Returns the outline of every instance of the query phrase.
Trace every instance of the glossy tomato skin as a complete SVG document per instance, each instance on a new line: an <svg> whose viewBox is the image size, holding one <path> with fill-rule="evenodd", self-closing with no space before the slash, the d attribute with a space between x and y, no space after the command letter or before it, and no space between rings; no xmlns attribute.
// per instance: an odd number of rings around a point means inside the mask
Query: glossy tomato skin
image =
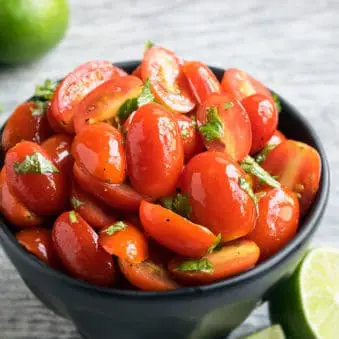
<svg viewBox="0 0 339 339"><path fill-rule="evenodd" d="M246 175L237 163L233 162L227 155L219 152L204 152L191 159L184 169L180 183L182 193L188 194L190 203L192 208L192 220L195 222L208 228L215 234L221 234L224 241L228 241L245 236L253 230L256 218L255 204L248 194L240 186L240 178L246 178Z"/></svg>
<svg viewBox="0 0 339 339"><path fill-rule="evenodd" d="M32 113L36 108L36 104L30 101L21 104L16 108L7 121L2 134L2 147L5 152L7 151L18 143L23 140L31 141L35 142L39 144L51 135L52 131L45 114L39 115L33 115Z"/></svg>
<svg viewBox="0 0 339 339"><path fill-rule="evenodd" d="M52 99L51 106L51 113L61 129L70 134L74 133L73 117L75 109L80 102L87 94L106 81L113 78L126 75L124 71L114 66L109 61L91 61L79 66L66 76L57 88Z"/></svg>
<svg viewBox="0 0 339 339"><path fill-rule="evenodd" d="M321 170L322 166L320 157L318 153L313 147L297 141L291 140L286 140L271 151L261 166L273 176L275 176L280 183L288 188L299 196L301 217L305 215L311 206L316 196L319 186L321 175Z"/></svg>
<svg viewBox="0 0 339 339"><path fill-rule="evenodd" d="M137 77L141 79L142 79L141 68L141 63L132 73L132 75Z"/></svg>
<svg viewBox="0 0 339 339"><path fill-rule="evenodd" d="M277 129L267 143L267 145L269 145L276 146L280 144L284 141L286 140L286 138L284 134L278 130Z"/></svg>
<svg viewBox="0 0 339 339"><path fill-rule="evenodd" d="M114 262L111 256L101 248L98 242L98 236L95 232L79 214L74 212L64 212L58 217L54 224L52 232L53 241L57 252L62 262L71 275L77 278L97 285L110 287L114 284L116 275ZM70 213L74 213L72 216Z"/></svg>
<svg viewBox="0 0 339 339"><path fill-rule="evenodd" d="M232 95L226 94L219 95L217 94L212 94L199 108L197 112L197 121L199 129L208 122L208 110L215 107L222 122L224 127L223 134L221 137L211 141L207 141L203 136L203 140L208 150L223 152L231 156L236 161L241 161L250 152L252 141L251 123L247 114L243 107Z"/></svg>
<svg viewBox="0 0 339 339"><path fill-rule="evenodd" d="M96 88L85 97L77 106L74 111L74 122L75 132L78 133L84 128L89 125L105 121L112 121L116 116L121 106L126 100L138 97L142 91L143 85L142 81L137 77L127 75L129 76L119 77L107 81Z"/></svg>
<svg viewBox="0 0 339 339"><path fill-rule="evenodd" d="M156 101L162 104L172 111L180 113L189 113L195 106L195 101L188 84L182 69L183 61L174 53L164 48L158 46L154 46L145 52L141 65L141 75L144 82L148 79L150 80L152 91L156 99Z"/></svg>
<svg viewBox="0 0 339 339"><path fill-rule="evenodd" d="M197 101L200 105L204 101L213 93L221 93L221 87L220 83L214 74L208 66L200 62L196 61L184 61L183 71L190 85L191 90L194 94Z"/></svg>
<svg viewBox="0 0 339 339"><path fill-rule="evenodd" d="M29 173L24 174L15 172L15 164L23 162L27 156L31 156L35 153L39 153L41 155L48 161L53 163L53 161L49 155L38 144L31 142L25 141L19 143L15 146L6 154L5 161L5 167L9 188L22 204L35 213L42 216L55 214L61 211L65 206L67 198L67 184L65 176L62 172L52 173Z"/></svg>
<svg viewBox="0 0 339 339"><path fill-rule="evenodd" d="M264 260L275 254L292 240L297 232L299 220L299 202L295 194L286 188L267 188L257 193L257 197L259 197L258 207L259 213L254 230L250 234L246 236L246 239L254 241L260 247L260 259Z"/></svg>
<svg viewBox="0 0 339 339"><path fill-rule="evenodd" d="M261 150L270 139L273 135L277 128L278 122L278 112L274 104L270 99L265 96L261 94L254 94L244 98L241 102L247 113L249 117L251 123L252 135L252 144L250 152L252 154L254 154Z"/></svg>
<svg viewBox="0 0 339 339"><path fill-rule="evenodd" d="M78 164L82 164L87 171L97 179L108 183L117 184L124 182L126 175L126 161L122 135L116 128L106 123L97 123L99 124L90 125L83 129L74 139L72 147L72 153L75 160Z"/></svg>
<svg viewBox="0 0 339 339"><path fill-rule="evenodd" d="M59 123L54 116L52 111L52 107L51 102L49 102L47 108L46 115L50 126L53 131L58 134L64 134L66 133L64 129L64 128L61 127Z"/></svg>
<svg viewBox="0 0 339 339"><path fill-rule="evenodd" d="M184 161L184 153L182 141L178 126L172 114L168 112L161 106L157 104L151 103L143 106L138 109L133 118L126 139L126 152L128 173L131 184L138 192L155 198L168 195L175 191L176 184L181 173Z"/></svg>

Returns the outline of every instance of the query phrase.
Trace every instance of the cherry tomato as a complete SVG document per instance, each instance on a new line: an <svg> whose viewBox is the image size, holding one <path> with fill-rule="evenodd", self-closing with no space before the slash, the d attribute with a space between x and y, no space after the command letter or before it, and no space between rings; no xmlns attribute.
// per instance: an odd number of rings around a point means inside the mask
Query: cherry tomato
<svg viewBox="0 0 339 339"><path fill-rule="evenodd" d="M30 211L21 203L18 200L11 192L7 184L7 180L6 175L5 168L3 168L0 173L0 208L1 212L5 217L11 224L20 228L28 228L41 225L44 221L43 218Z"/></svg>
<svg viewBox="0 0 339 339"><path fill-rule="evenodd" d="M97 179L93 176L89 174L87 170L81 165L75 164L73 170L74 175L76 180L84 190L94 195L94 196L108 205L118 210L127 211L138 211L140 204L142 200L153 200L146 196L139 193L127 184L112 184L106 183Z"/></svg>
<svg viewBox="0 0 339 339"><path fill-rule="evenodd" d="M178 126L172 114L168 112L158 104L150 103L139 108L135 114L130 125L126 139L126 153L129 178L132 186L140 193L154 197L160 197L168 195L174 191L182 169L184 160L184 153L182 141Z"/></svg>
<svg viewBox="0 0 339 339"><path fill-rule="evenodd" d="M247 113L249 117L251 123L252 135L252 144L250 153L254 154L261 150L270 139L273 135L277 128L278 120L278 113L273 101L261 94L254 94L244 98L241 102Z"/></svg>
<svg viewBox="0 0 339 339"><path fill-rule="evenodd" d="M248 116L241 104L230 95L224 95L212 94L199 108L197 112L197 121L199 129L203 137L204 142L207 149L227 153L236 161L241 161L249 152L251 147L252 139L251 124ZM213 112L217 114L219 118L219 123L220 129L217 130L218 134L214 137L208 136L207 131L204 134L203 128L211 129L215 132L215 125L212 123L216 121L211 115Z"/></svg>
<svg viewBox="0 0 339 339"><path fill-rule="evenodd" d="M204 152L191 159L184 169L181 179L181 189L183 193L188 194L190 203L192 208L192 220L195 222L208 228L215 234L221 234L224 241L228 241L245 236L253 230L256 217L255 204L246 191L241 186L241 182L246 179L246 175L237 163L233 162L227 155L219 152Z"/></svg>
<svg viewBox="0 0 339 339"><path fill-rule="evenodd" d="M73 211L62 213L55 222L52 231L53 241L58 254L62 262L71 275L79 279L84 280L97 285L110 287L114 284L116 275L114 263L112 257L99 246L98 241L98 236L95 232L78 213Z"/></svg>
<svg viewBox="0 0 339 339"><path fill-rule="evenodd" d="M200 62L194 61L184 62L183 71L190 85L191 89L194 94L197 101L200 105L204 101L213 93L221 93L221 86L218 80L214 74L208 66Z"/></svg>
<svg viewBox="0 0 339 339"><path fill-rule="evenodd" d="M149 256L149 260L153 262L154 264L159 265L162 267L166 267L167 268L168 263L175 255L175 253L174 253L165 247L156 242L155 240L150 237L148 239Z"/></svg>
<svg viewBox="0 0 339 339"><path fill-rule="evenodd" d="M183 72L182 65L183 63L181 59L172 52L161 47L155 46L146 50L141 66L141 73L143 81L150 80L152 91L156 98L157 102L161 103L174 112L186 113L192 110L195 105L195 101L190 91L189 85Z"/></svg>
<svg viewBox="0 0 339 339"><path fill-rule="evenodd" d="M211 272L197 271L182 271L181 269L183 262L191 259L179 258L174 258L169 264L169 270L172 276L185 284L194 285L211 283L243 272L253 267L258 261L260 253L259 247L252 241L246 240L237 240L226 245L221 249L205 256L203 259L207 260L210 265Z"/></svg>
<svg viewBox="0 0 339 339"><path fill-rule="evenodd" d="M141 79L142 79L141 68L141 63L132 73L132 75L137 77Z"/></svg>
<svg viewBox="0 0 339 339"><path fill-rule="evenodd" d="M77 183L73 182L72 188L71 199L71 203L74 210L81 215L81 217L93 227L97 229L101 229L115 222L117 218L113 210L105 205L100 201L96 199L83 190Z"/></svg>
<svg viewBox="0 0 339 339"><path fill-rule="evenodd" d="M96 178L104 182L116 184L122 183L125 179L126 175L126 162L122 136L120 132L112 126L106 123L99 123L84 128L74 139L72 149L72 153L77 163L82 164L87 171Z"/></svg>
<svg viewBox="0 0 339 339"><path fill-rule="evenodd" d="M50 136L52 132L45 114L40 115L36 115L33 110L37 109L37 105L33 102L25 102L17 107L11 115L8 120L4 128L2 135L2 147L5 152L14 146L22 140L33 141L40 144L44 140Z"/></svg>
<svg viewBox="0 0 339 339"><path fill-rule="evenodd" d="M215 243L217 239L215 235L205 227L192 223L187 219L159 205L152 204L143 200L140 206L140 216L141 222L146 232L159 243L176 253L183 256L194 257L200 257L206 254L209 248Z"/></svg>
<svg viewBox="0 0 339 339"><path fill-rule="evenodd" d="M122 259L118 259L120 269L128 281L135 286L142 290L149 291L163 291L172 290L176 289L180 287L169 275L166 269L148 260L138 264L134 264Z"/></svg>
<svg viewBox="0 0 339 339"><path fill-rule="evenodd" d="M114 255L122 259L135 264L145 261L148 257L148 246L146 238L140 230L132 224L123 222L126 228L121 230L116 231L112 234L108 234L110 228L114 227L114 225L107 228L101 231L99 235L99 243L110 255Z"/></svg>
<svg viewBox="0 0 339 339"><path fill-rule="evenodd" d="M246 239L254 241L260 247L260 259L263 260L275 254L294 238L298 228L299 216L299 203L295 194L285 188L268 188L256 194L259 199L258 205L259 215L254 229L250 234L246 236Z"/></svg>
<svg viewBox="0 0 339 339"><path fill-rule="evenodd" d="M273 145L277 146L278 145L284 141L286 140L286 138L283 133L278 130L276 130L272 137L270 139L267 143L267 145Z"/></svg>
<svg viewBox="0 0 339 339"><path fill-rule="evenodd" d="M303 143L292 140L287 140L279 145L269 153L262 165L262 167L272 175L276 177L279 182L297 194L300 199L301 216L304 216L308 211L314 200L319 187L321 172L321 160L318 153L314 148Z"/></svg>
<svg viewBox="0 0 339 339"><path fill-rule="evenodd" d="M64 208L67 197L66 179L63 173L58 170L54 165L51 157L37 144L28 141L24 141L19 143L8 151L5 158L5 165L8 184L9 188L22 204L35 213L42 216L56 214Z"/></svg>
<svg viewBox="0 0 339 339"><path fill-rule="evenodd" d="M74 112L77 106L80 102L87 94L106 81L117 77L127 75L124 71L114 66L109 61L92 61L81 65L68 74L58 86L52 99L51 108L51 113L61 128L69 134L74 134L73 118Z"/></svg>
<svg viewBox="0 0 339 339"><path fill-rule="evenodd" d="M87 95L77 106L74 110L74 122L75 132L78 133L86 126L100 122L113 120L116 116L121 106L126 100L138 97L142 91L143 85L142 81L138 78L134 76L124 76L109 80L99 86Z"/></svg>
<svg viewBox="0 0 339 339"><path fill-rule="evenodd" d="M50 126L55 133L61 134L65 133L64 129L61 127L56 119L53 114L52 109L51 103L49 101L47 108L47 110L46 115Z"/></svg>

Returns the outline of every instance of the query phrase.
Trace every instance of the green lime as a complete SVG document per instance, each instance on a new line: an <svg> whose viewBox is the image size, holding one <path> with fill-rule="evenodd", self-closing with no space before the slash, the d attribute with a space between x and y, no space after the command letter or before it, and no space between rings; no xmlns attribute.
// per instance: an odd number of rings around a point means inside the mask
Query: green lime
<svg viewBox="0 0 339 339"><path fill-rule="evenodd" d="M286 283L281 285L270 302L270 314L272 321L281 324L288 338L295 339L339 339L339 249L319 248L310 251L301 263L296 271L293 275Z"/></svg>
<svg viewBox="0 0 339 339"><path fill-rule="evenodd" d="M58 43L63 37L68 25L69 13L69 9L67 0L0 0L0 62L7 63L21 63L31 61L40 57Z"/></svg>
<svg viewBox="0 0 339 339"><path fill-rule="evenodd" d="M285 338L284 334L280 325L274 325L272 326L267 328L251 335L243 339L285 339Z"/></svg>

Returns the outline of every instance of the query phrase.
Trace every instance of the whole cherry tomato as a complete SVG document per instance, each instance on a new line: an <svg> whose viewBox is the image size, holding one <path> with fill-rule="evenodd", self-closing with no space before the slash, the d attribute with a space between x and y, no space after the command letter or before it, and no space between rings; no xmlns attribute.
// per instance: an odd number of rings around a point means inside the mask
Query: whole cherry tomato
<svg viewBox="0 0 339 339"><path fill-rule="evenodd" d="M315 199L319 186L321 175L321 160L319 154L313 147L297 141L291 140L287 140L282 143L272 150L267 156L265 160L262 164L262 167L272 175L276 177L279 182L297 194L300 199L300 204L301 216L304 216L307 212Z"/></svg>
<svg viewBox="0 0 339 339"><path fill-rule="evenodd" d="M141 63L132 73L131 75L135 76L141 79L142 79L141 68Z"/></svg>
<svg viewBox="0 0 339 339"><path fill-rule="evenodd" d="M192 260L188 258L182 258L178 257L173 259L169 264L169 271L174 278L185 284L192 285L205 284L214 282L243 272L253 267L258 261L260 254L260 249L253 241L245 240L237 240L226 245L219 250L207 255L201 259L196 260Z"/></svg>
<svg viewBox="0 0 339 339"><path fill-rule="evenodd" d="M270 139L273 135L277 128L278 120L278 112L275 106L273 101L261 94L254 94L244 98L241 102L247 113L251 122L252 136L252 144L250 153L254 154L261 150Z"/></svg>
<svg viewBox="0 0 339 339"><path fill-rule="evenodd" d="M67 195L66 179L63 173L58 170L53 163L52 159L43 148L34 142L24 141L19 143L8 151L5 158L5 166L8 184L9 188L22 204L30 210L37 214L42 216L55 214L61 211L65 206Z"/></svg>
<svg viewBox="0 0 339 339"><path fill-rule="evenodd" d="M274 146L280 145L279 144L286 140L286 138L284 134L278 130L276 130L272 137L270 139L267 143L267 145L271 146L275 145Z"/></svg>
<svg viewBox="0 0 339 339"><path fill-rule="evenodd" d="M31 101L30 102L26 102L18 106L11 115L7 121L2 134L2 147L5 152L14 146L22 140L33 141L39 144L51 135L52 131L49 125L46 115L38 109L38 105Z"/></svg>
<svg viewBox="0 0 339 339"><path fill-rule="evenodd" d="M154 197L160 197L168 195L174 191L182 169L184 160L184 153L182 141L179 128L172 114L157 104L151 103L142 106L138 109L133 118L126 139L126 152L128 173L131 184L140 193Z"/></svg>
<svg viewBox="0 0 339 339"><path fill-rule="evenodd" d="M150 80L152 91L156 98L157 102L161 103L174 112L186 113L192 110L195 105L195 101L190 91L189 85L183 72L182 65L183 63L181 59L172 52L162 47L155 46L146 50L141 66L141 73L143 81Z"/></svg>
<svg viewBox="0 0 339 339"><path fill-rule="evenodd" d="M215 234L221 234L224 241L228 241L245 236L253 230L255 224L256 216L255 204L248 192L248 184L246 175L237 163L233 162L227 155L219 152L204 152L192 158L186 166L183 172L180 183L182 192L188 195L192 210L191 216L193 221L208 228Z"/></svg>
<svg viewBox="0 0 339 339"><path fill-rule="evenodd" d="M251 147L252 139L251 124L248 116L242 105L229 94L225 95L212 94L199 108L197 112L197 121L199 130L202 136L207 149L226 153L232 157L235 161L241 161L249 152Z"/></svg>
<svg viewBox="0 0 339 339"><path fill-rule="evenodd" d="M64 134L65 132L64 128L62 128L54 116L52 110L51 102L49 102L47 108L46 115L50 126L54 132L60 134Z"/></svg>
<svg viewBox="0 0 339 339"><path fill-rule="evenodd" d="M197 101L200 105L204 101L213 93L221 93L221 87L220 83L214 74L208 66L200 62L196 61L184 62L183 71L190 85L191 89L194 94Z"/></svg>
<svg viewBox="0 0 339 339"><path fill-rule="evenodd" d="M52 231L53 241L58 254L62 262L71 275L79 279L84 280L97 285L110 287L114 284L116 275L114 263L112 257L98 244L98 236L95 232L79 214L73 211L62 213L55 222Z"/></svg>
<svg viewBox="0 0 339 339"><path fill-rule="evenodd" d="M51 102L51 113L55 119L54 119L63 130L70 134L74 134L73 118L75 109L80 102L87 94L106 81L113 78L126 75L124 71L114 66L109 61L91 61L79 66L66 76L57 88Z"/></svg>
<svg viewBox="0 0 339 339"><path fill-rule="evenodd" d="M246 239L254 241L260 247L260 259L263 260L275 254L294 238L298 228L299 216L299 203L295 194L286 188L267 188L256 194L259 201L258 206L259 213L254 230L250 234L246 236Z"/></svg>

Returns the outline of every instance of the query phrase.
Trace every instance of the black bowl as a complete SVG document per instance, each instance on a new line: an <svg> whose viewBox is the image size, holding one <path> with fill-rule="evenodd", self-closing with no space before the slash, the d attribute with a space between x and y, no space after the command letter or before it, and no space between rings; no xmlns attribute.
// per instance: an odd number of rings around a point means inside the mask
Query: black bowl
<svg viewBox="0 0 339 339"><path fill-rule="evenodd" d="M316 148L320 154L323 167L319 192L313 206L302 222L298 234L285 248L265 262L246 272L231 278L205 286L181 289L168 292L146 292L100 288L72 278L49 267L27 252L19 245L5 221L1 219L0 241L6 253L31 291L49 308L61 316L71 320L84 337L90 339L167 339L203 339L221 338L240 325L255 307L262 301L268 299L275 286L292 272L306 251L310 240L319 225L327 203L329 188L329 171L328 164L322 144L311 126L292 105L280 97L283 109L280 116L279 129L289 137L302 141ZM138 66L139 61L129 61L115 64L130 72ZM211 68L220 80L224 70Z"/></svg>

